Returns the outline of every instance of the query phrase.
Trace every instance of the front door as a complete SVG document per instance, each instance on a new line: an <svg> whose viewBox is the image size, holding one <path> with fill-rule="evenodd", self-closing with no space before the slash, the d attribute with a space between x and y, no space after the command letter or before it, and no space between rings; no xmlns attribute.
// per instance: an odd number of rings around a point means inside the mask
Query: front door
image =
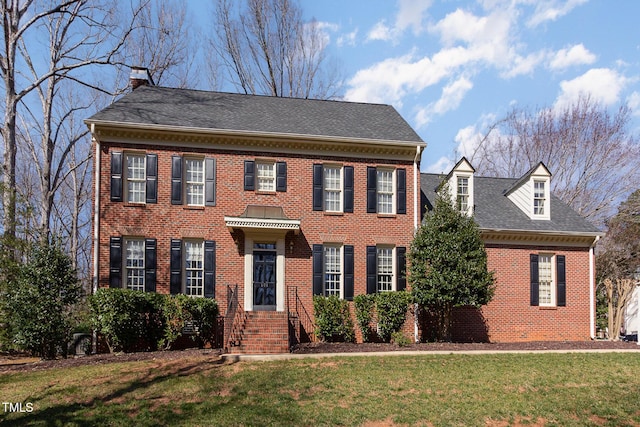
<svg viewBox="0 0 640 427"><path fill-rule="evenodd" d="M275 244L265 243L257 243L254 245L253 258L253 310L276 310L276 255Z"/></svg>

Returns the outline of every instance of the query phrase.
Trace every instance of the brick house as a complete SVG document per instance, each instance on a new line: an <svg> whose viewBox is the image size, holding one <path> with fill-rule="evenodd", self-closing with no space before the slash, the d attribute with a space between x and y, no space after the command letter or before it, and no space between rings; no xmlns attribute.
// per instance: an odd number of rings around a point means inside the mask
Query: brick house
<svg viewBox="0 0 640 427"><path fill-rule="evenodd" d="M336 295L348 300L361 293L405 288L405 254L420 219L420 156L426 145L392 106L372 104L281 98L156 87L135 76L135 89L87 120L94 142L94 287L120 287L160 293L179 293L216 299L225 318L225 344L231 352L287 352L291 342L302 339L311 326L313 294Z"/></svg>
<svg viewBox="0 0 640 427"><path fill-rule="evenodd" d="M537 164L522 177L510 179L475 176L475 168L463 157L446 176L426 173L421 174L422 205L429 209L433 207L438 187L446 180L452 198L463 212L474 217L479 226L488 256L488 269L495 271L496 289L493 300L480 310L461 308L455 312L453 336L455 340L502 342L548 340L588 340L595 336L595 269L594 247L601 233L550 192L552 175L543 163Z"/></svg>

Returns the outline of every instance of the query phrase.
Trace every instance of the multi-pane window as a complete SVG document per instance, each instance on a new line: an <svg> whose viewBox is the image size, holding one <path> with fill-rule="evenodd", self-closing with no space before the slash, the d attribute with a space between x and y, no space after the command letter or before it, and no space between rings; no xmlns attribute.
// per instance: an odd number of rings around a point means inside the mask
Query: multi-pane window
<svg viewBox="0 0 640 427"><path fill-rule="evenodd" d="M145 203L146 197L146 174L145 155L136 155L130 154L126 156L127 172L127 202L134 203Z"/></svg>
<svg viewBox="0 0 640 427"><path fill-rule="evenodd" d="M389 247L377 247L377 291L380 292L393 291L393 248Z"/></svg>
<svg viewBox="0 0 640 427"><path fill-rule="evenodd" d="M204 206L204 190L205 182L204 163L204 159L185 159L185 166L186 190L186 197L187 205Z"/></svg>
<svg viewBox="0 0 640 427"><path fill-rule="evenodd" d="M125 254L126 258L125 266L126 272L126 288L137 291L145 291L145 243L143 239L130 239L126 241L126 250Z"/></svg>
<svg viewBox="0 0 640 427"><path fill-rule="evenodd" d="M538 260L539 284L539 305L544 306L554 305L553 294L554 287L553 278L552 263L553 255L546 255L540 254Z"/></svg>
<svg viewBox="0 0 640 427"><path fill-rule="evenodd" d="M339 297L341 294L341 274L342 276L341 248L338 246L324 245L324 280L325 296L335 295Z"/></svg>
<svg viewBox="0 0 640 427"><path fill-rule="evenodd" d="M459 211L465 213L468 211L469 197L469 177L457 177L457 204Z"/></svg>
<svg viewBox="0 0 640 427"><path fill-rule="evenodd" d="M193 296L204 296L204 247L202 241L185 241L185 294Z"/></svg>
<svg viewBox="0 0 640 427"><path fill-rule="evenodd" d="M534 181L534 215L545 215L544 205L545 205L545 181Z"/></svg>
<svg viewBox="0 0 640 427"><path fill-rule="evenodd" d="M393 197L394 193L393 188L393 170L379 169L377 171L377 212L380 214L393 214Z"/></svg>
<svg viewBox="0 0 640 427"><path fill-rule="evenodd" d="M275 192L276 190L275 163L271 162L256 162L256 169L257 173L256 177L257 183L257 191Z"/></svg>
<svg viewBox="0 0 640 427"><path fill-rule="evenodd" d="M325 211L334 212L342 212L342 205L341 207L342 196L341 167L333 166L325 166L324 169L324 205Z"/></svg>

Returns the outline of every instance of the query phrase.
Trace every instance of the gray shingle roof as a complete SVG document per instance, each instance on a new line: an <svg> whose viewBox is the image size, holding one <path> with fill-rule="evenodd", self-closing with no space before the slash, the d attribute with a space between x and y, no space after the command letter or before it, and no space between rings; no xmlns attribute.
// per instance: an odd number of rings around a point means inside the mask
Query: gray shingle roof
<svg viewBox="0 0 640 427"><path fill-rule="evenodd" d="M513 203L508 198L505 194L519 180L511 178L495 178L474 176L474 218L481 229L543 232L582 233L589 235L600 233L598 229L581 217L570 207L552 194L550 202L551 220L532 220ZM435 204L437 188L443 180L444 175L421 173L422 206L427 205L430 210Z"/></svg>
<svg viewBox="0 0 640 427"><path fill-rule="evenodd" d="M220 130L226 130L368 139L373 140L402 141L422 143L422 140L393 107L388 105L300 99L201 91L161 87L143 86L128 94L88 119L88 123L98 121Z"/></svg>

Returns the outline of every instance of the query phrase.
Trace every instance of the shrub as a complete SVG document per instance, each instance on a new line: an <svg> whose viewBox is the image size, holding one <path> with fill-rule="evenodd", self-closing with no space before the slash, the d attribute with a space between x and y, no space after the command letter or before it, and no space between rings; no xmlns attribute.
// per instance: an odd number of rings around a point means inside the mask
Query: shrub
<svg viewBox="0 0 640 427"><path fill-rule="evenodd" d="M195 298L180 294L181 295L166 296L163 306L163 311L165 326L163 338L160 341L160 345L165 348L169 348L172 343L181 335L185 322L191 322L197 332L189 337L194 341L197 341L200 347L208 343L213 346L215 343L216 321L219 312L216 300L205 298Z"/></svg>
<svg viewBox="0 0 640 427"><path fill-rule="evenodd" d="M355 335L353 323L350 314L348 302L336 296L331 296L327 297L321 296L314 296L313 300L316 323L316 334L321 340L331 342L353 342L355 339Z"/></svg>
<svg viewBox="0 0 640 427"><path fill-rule="evenodd" d="M389 342L393 333L399 331L404 324L409 305L412 301L412 297L410 293L405 291L399 291L395 292L387 292L376 294L376 310L378 325L378 333L382 341Z"/></svg>
<svg viewBox="0 0 640 427"><path fill-rule="evenodd" d="M411 344L411 340L401 331L396 331L391 334L391 343L392 343L399 346L399 347L403 347L407 346Z"/></svg>
<svg viewBox="0 0 640 427"><path fill-rule="evenodd" d="M89 298L92 311L92 323L97 332L103 335L110 351L132 351L142 345L142 349L155 349L157 344L163 338L165 325L162 314L163 296L155 293L146 293L124 289L100 289Z"/></svg>
<svg viewBox="0 0 640 427"><path fill-rule="evenodd" d="M358 326L361 331L363 339L363 342L371 342L375 335L375 332L371 326L373 319L375 304L375 298L376 294L362 294L354 297L356 319Z"/></svg>
<svg viewBox="0 0 640 427"><path fill-rule="evenodd" d="M81 291L71 260L57 245L44 244L34 248L27 263L20 267L14 282L8 284L5 309L10 323L9 328L13 341L17 348L29 351L33 354L46 358L55 358L60 351L66 356L67 343L72 333L71 308L79 299Z"/></svg>

